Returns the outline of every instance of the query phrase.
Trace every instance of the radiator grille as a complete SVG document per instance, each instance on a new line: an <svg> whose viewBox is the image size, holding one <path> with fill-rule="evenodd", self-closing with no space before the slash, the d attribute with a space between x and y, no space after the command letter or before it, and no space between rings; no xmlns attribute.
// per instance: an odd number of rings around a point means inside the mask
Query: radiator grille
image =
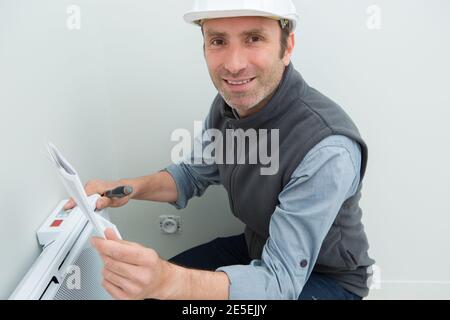
<svg viewBox="0 0 450 320"><path fill-rule="evenodd" d="M103 267L102 261L95 249L90 246L89 241L87 241L87 245L83 249L73 265L79 268L71 268L69 273L66 276L62 284L59 288L54 298L56 300L108 300L112 298L101 285L102 279L101 271ZM79 287L75 286L75 275L79 270Z"/></svg>

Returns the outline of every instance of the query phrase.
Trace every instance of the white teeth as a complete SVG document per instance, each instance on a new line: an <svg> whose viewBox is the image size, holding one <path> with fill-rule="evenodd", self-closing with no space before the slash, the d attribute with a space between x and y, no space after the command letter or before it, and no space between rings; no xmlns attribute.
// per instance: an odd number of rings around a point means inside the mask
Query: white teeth
<svg viewBox="0 0 450 320"><path fill-rule="evenodd" d="M240 85L248 83L252 80L251 79L247 79L247 80L240 81L236 81L226 80L229 84L236 85Z"/></svg>

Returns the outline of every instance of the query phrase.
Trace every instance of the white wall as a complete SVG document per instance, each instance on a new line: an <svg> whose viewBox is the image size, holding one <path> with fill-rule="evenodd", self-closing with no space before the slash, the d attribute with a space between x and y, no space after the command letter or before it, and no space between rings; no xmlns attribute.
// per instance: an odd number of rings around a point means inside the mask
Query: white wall
<svg viewBox="0 0 450 320"><path fill-rule="evenodd" d="M178 127L192 130L194 120L202 120L216 91L211 84L203 58L200 30L184 23L181 16L189 6L189 1L174 0L164 1L55 1L0 0L0 178L0 249L3 253L0 268L0 298L7 298L39 253L34 231L65 193L44 153L44 143L50 139L66 154L85 180L93 178L112 179L144 175L161 169L170 162L171 132ZM369 164L363 195L364 220L371 245L371 253L381 270L381 289L372 291L370 298L450 298L450 260L449 256L450 206L446 199L450 174L448 168L450 135L446 122L450 115L448 85L450 46L447 40L450 34L450 3L445 0L386 1L346 0L297 0L296 4L301 17L297 37L297 46L293 61L309 83L341 104L354 119L369 144ZM111 212L125 238L154 247L164 258L217 236L240 232L243 226L230 215L224 188L214 186L200 199L193 199L186 210L179 211L166 204L135 202ZM161 213L182 215L182 234L175 236L163 236L158 229L158 217ZM69 31L66 27L66 7L76 3L81 9L81 30ZM366 26L367 6L377 4L382 10L381 30L369 30Z"/></svg>
<svg viewBox="0 0 450 320"><path fill-rule="evenodd" d="M35 232L60 199L66 196L52 164L46 155L45 144L50 139L61 149L79 170L83 179L95 176L107 178L114 174L116 168L115 159L112 155L111 122L102 61L102 52L98 44L95 27L91 28L91 32L69 33L65 27L65 5L54 2L6 1L0 2L0 177L0 249L1 253L0 274L0 298L7 298L39 253Z"/></svg>
<svg viewBox="0 0 450 320"><path fill-rule="evenodd" d="M443 0L426 1L422 0L370 1L365 0L323 1L296 1L302 20L297 41L297 54L294 60L310 83L343 105L358 125L369 146L369 161L362 202L365 223L371 246L370 252L381 270L381 289L371 291L371 298L450 298L450 222L449 186L450 172L448 165L450 161L450 131L447 123L450 115L450 99L448 75L450 71L450 43L450 2ZM382 22L380 31L369 30L366 26L366 7L376 3L382 10Z"/></svg>

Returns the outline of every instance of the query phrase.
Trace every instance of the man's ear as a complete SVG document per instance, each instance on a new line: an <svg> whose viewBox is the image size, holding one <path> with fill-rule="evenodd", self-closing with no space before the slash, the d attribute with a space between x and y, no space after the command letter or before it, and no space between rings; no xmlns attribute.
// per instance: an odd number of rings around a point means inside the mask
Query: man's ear
<svg viewBox="0 0 450 320"><path fill-rule="evenodd" d="M292 31L292 33L290 33L288 38L287 40L287 44L284 57L282 59L286 67L287 66L288 66L290 62L291 57L295 46L295 35Z"/></svg>

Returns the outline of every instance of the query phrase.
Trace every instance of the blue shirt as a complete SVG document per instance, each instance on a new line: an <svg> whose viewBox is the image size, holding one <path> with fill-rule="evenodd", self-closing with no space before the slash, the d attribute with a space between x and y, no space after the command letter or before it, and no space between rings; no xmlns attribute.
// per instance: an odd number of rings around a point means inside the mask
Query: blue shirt
<svg viewBox="0 0 450 320"><path fill-rule="evenodd" d="M338 213L344 201L355 194L360 180L361 152L358 143L344 136L334 135L324 139L310 150L293 173L290 180L279 195L279 204L275 209L270 221L269 237L264 247L261 259L254 260L248 265L225 266L217 269L226 273L230 279L229 299L297 299L314 267L323 241ZM218 167L214 164L190 164L194 161L176 163L165 168L173 177L177 185L178 199L173 205L179 209L185 207L189 199L203 194L209 185L220 183ZM303 260L310 262L304 267L299 267L299 262Z"/></svg>

